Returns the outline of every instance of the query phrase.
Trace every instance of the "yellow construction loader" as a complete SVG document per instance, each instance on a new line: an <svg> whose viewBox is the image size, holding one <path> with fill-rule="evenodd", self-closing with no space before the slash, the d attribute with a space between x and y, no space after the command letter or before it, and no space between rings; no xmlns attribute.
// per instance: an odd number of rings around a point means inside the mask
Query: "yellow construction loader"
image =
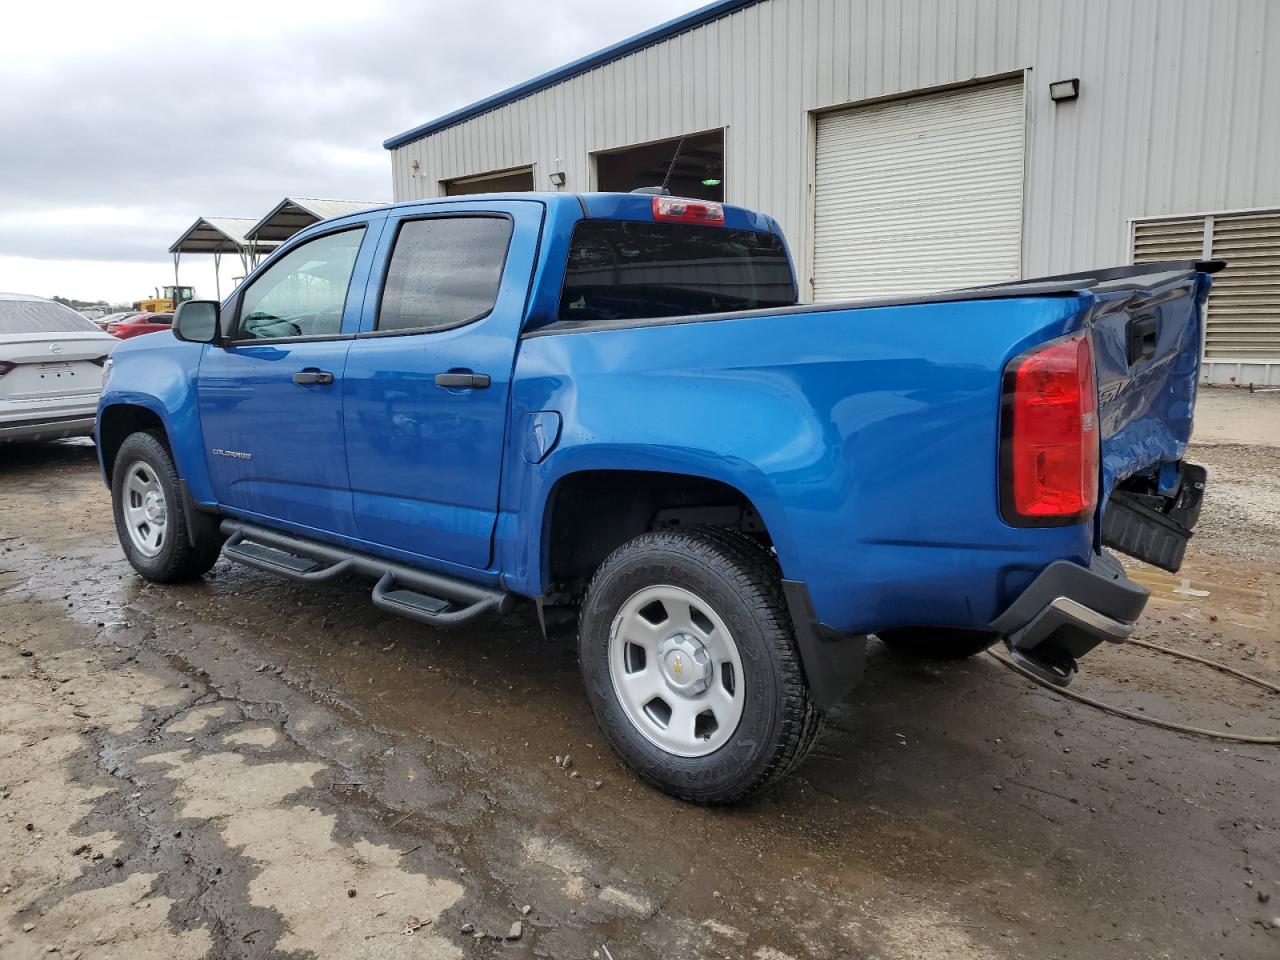
<svg viewBox="0 0 1280 960"><path fill-rule="evenodd" d="M173 312L178 305L194 298L194 288L189 286L178 286L170 285L154 289L155 296L137 301L133 303L133 309L140 312L161 313Z"/></svg>

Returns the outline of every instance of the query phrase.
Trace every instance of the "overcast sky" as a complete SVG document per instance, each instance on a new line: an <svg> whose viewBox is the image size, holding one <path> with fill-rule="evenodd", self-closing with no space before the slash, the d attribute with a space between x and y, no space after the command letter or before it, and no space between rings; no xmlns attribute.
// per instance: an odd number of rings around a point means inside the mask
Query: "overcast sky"
<svg viewBox="0 0 1280 960"><path fill-rule="evenodd" d="M551 4L512 0L408 0L156 2L57 2L6 7L4 53L0 58L0 291L130 302L173 280L168 247L198 216L261 217L284 196L390 200L390 160L383 139L702 5L698 0L650 0L643 4L605 0L560 0ZM214 295L211 257L191 255L183 260L181 279L208 297ZM223 287L239 270L223 259Z"/></svg>

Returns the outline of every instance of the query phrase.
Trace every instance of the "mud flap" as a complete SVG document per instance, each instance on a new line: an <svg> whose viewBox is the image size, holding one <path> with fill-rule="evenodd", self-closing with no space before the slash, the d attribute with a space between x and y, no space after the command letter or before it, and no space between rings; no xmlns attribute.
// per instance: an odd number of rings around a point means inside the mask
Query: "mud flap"
<svg viewBox="0 0 1280 960"><path fill-rule="evenodd" d="M864 669L867 640L865 636L844 634L820 622L805 583L785 579L781 582L792 621L799 653L812 700L821 711L830 710L861 679Z"/></svg>

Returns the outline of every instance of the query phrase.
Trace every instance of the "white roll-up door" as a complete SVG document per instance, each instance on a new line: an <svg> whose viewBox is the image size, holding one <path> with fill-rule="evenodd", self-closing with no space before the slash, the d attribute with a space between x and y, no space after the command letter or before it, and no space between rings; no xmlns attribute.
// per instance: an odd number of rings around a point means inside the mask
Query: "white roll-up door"
<svg viewBox="0 0 1280 960"><path fill-rule="evenodd" d="M814 297L819 301L928 292L1014 279L1020 276L1024 140L1024 104L1021 78L824 114L818 117L814 209Z"/></svg>

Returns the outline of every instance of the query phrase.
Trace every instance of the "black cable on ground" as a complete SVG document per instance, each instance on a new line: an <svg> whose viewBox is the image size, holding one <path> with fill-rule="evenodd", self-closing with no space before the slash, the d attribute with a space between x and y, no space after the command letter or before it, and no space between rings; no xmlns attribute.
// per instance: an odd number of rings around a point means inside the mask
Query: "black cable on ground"
<svg viewBox="0 0 1280 960"><path fill-rule="evenodd" d="M1207 729L1160 719L1110 704L1064 688L1043 679L990 648L986 652L1005 666L1038 684L1065 697L1113 714L1156 727L1184 733L1249 744L1280 745L1280 736L1257 736ZM1213 661L1161 645L1139 640L1129 640L1130 644L1154 650L1178 658L1203 664L1275 693L1280 693L1280 685Z"/></svg>

